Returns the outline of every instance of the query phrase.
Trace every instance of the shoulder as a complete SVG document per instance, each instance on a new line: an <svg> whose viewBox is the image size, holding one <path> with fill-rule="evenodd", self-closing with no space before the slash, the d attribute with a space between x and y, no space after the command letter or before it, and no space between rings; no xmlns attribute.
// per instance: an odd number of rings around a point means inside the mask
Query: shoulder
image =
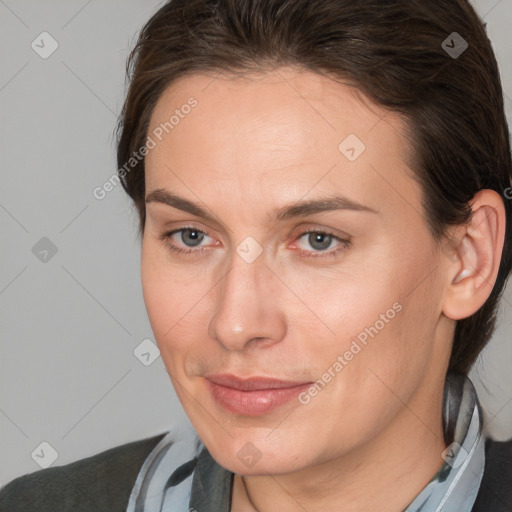
<svg viewBox="0 0 512 512"><path fill-rule="evenodd" d="M144 460L165 434L160 434L153 437L140 440L115 447L86 458L61 466L52 467L19 477L10 482L0 490L0 512L43 512L47 511L56 512L72 511L77 512L88 512L105 511L120 512L126 509L131 491Z"/></svg>
<svg viewBox="0 0 512 512"><path fill-rule="evenodd" d="M512 508L512 440L501 442L490 439L486 439L486 453L485 468L483 477L475 503L472 512L509 512Z"/></svg>

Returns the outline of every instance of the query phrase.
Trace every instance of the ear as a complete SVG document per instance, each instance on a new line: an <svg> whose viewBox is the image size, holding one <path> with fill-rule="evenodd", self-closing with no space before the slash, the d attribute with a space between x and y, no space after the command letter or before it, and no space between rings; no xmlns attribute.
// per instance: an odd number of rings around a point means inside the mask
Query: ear
<svg viewBox="0 0 512 512"><path fill-rule="evenodd" d="M493 190L485 189L479 191L470 202L472 215L468 223L457 228L457 233L455 255L451 260L447 276L448 280L448 285L443 304L443 312L449 319L458 320L471 316L484 304L493 289L499 269L504 242L506 216L504 204L499 194Z"/></svg>

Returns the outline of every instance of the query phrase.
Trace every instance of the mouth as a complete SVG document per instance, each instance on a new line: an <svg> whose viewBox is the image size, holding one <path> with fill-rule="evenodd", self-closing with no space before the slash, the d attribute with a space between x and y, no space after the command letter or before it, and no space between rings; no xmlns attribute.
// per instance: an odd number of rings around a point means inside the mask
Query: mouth
<svg viewBox="0 0 512 512"><path fill-rule="evenodd" d="M313 382L296 381L277 379L261 376L256 376L244 378L229 374L213 374L204 376L213 399L224 409L234 414L249 416L258 416L269 413L288 402L310 386Z"/></svg>

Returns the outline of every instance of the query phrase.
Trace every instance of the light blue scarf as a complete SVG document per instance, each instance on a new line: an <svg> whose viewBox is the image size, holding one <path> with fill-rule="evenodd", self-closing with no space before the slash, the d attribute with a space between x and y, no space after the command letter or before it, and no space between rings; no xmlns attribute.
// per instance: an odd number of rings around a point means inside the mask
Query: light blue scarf
<svg viewBox="0 0 512 512"><path fill-rule="evenodd" d="M483 474L485 459L485 440L482 434L482 416L476 392L469 378L457 375L448 375L444 391L443 419L445 439L453 440L443 454L444 462L431 480L403 512L471 512ZM189 512L195 462L205 447L189 423L175 425L155 447L144 462L130 496L127 512Z"/></svg>

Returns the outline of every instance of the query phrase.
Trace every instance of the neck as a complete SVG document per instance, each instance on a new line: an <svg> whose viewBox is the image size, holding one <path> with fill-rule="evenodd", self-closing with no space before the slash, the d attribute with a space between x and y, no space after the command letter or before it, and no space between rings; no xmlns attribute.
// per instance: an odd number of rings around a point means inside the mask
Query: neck
<svg viewBox="0 0 512 512"><path fill-rule="evenodd" d="M260 512L310 510L322 512L357 512L363 510L378 510L382 512L398 512L403 510L426 485L443 462L441 454L446 447L443 437L441 409L442 396L438 392L438 399L434 404L423 396L405 405L397 417L376 437L366 444L353 449L339 457L284 475L245 476L235 475L231 510L238 512Z"/></svg>

